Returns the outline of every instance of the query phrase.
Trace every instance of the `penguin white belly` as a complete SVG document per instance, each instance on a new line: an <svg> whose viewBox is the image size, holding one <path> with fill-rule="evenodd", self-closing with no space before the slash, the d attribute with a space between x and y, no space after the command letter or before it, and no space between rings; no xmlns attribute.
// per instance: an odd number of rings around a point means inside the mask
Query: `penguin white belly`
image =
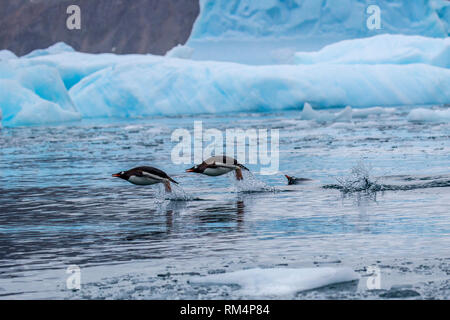
<svg viewBox="0 0 450 320"><path fill-rule="evenodd" d="M162 182L159 180L144 176L143 177L135 176L129 176L131 177L127 180L130 182L136 185L151 185Z"/></svg>
<svg viewBox="0 0 450 320"><path fill-rule="evenodd" d="M206 168L203 173L206 175L211 176L219 176L227 173L234 170L233 168L219 167L215 167L217 168Z"/></svg>

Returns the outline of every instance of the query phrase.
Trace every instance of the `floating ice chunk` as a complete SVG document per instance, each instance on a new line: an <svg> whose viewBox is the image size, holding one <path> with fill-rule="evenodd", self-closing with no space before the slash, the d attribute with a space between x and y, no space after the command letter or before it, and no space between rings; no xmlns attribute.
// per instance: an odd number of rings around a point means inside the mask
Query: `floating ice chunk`
<svg viewBox="0 0 450 320"><path fill-rule="evenodd" d="M408 114L407 120L411 122L432 122L441 123L450 122L450 109L438 110L428 109L422 108L418 108L413 110Z"/></svg>
<svg viewBox="0 0 450 320"><path fill-rule="evenodd" d="M63 42L59 42L51 46L46 49L39 49L35 50L28 54L22 57L25 58L32 58L40 56L53 55L68 52L74 52L75 50L70 46Z"/></svg>
<svg viewBox="0 0 450 320"><path fill-rule="evenodd" d="M241 287L240 292L243 295L256 296L270 296L291 295L297 292L318 288L332 284L353 281L359 279L359 275L355 273L352 269L345 267L338 268L328 267L319 267L317 268L310 268L294 269L290 268L256 269L252 269L221 274L210 275L203 277L196 277L191 280L192 283L213 284L236 284Z"/></svg>
<svg viewBox="0 0 450 320"><path fill-rule="evenodd" d="M395 35L386 34L374 36L369 38L346 40L329 45L316 52L297 52L295 55L295 63L300 64L314 64L321 63L344 64L400 64L423 63L448 68L450 67L450 38L430 38L419 36Z"/></svg>
<svg viewBox="0 0 450 320"><path fill-rule="evenodd" d="M195 50L187 46L181 45L177 45L177 46L168 51L165 56L168 57L186 59L191 59L192 56Z"/></svg>
<svg viewBox="0 0 450 320"><path fill-rule="evenodd" d="M309 103L305 103L303 110L301 114L301 120L314 120L318 122L348 122L352 120L352 109L349 105L342 111L336 114L325 111L320 112L313 109Z"/></svg>
<svg viewBox="0 0 450 320"><path fill-rule="evenodd" d="M8 50L0 50L0 61L4 61L12 59L17 59L17 56L12 52Z"/></svg>

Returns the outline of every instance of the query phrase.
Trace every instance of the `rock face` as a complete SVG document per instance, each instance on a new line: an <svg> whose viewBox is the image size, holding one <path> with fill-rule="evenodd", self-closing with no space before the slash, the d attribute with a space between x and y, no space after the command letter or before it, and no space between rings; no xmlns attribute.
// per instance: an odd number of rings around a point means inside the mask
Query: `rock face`
<svg viewBox="0 0 450 320"><path fill-rule="evenodd" d="M199 0L51 0L2 0L0 7L0 50L8 49L20 56L26 54L35 49L45 48L57 42L65 42L78 51L94 53L111 52L122 54L129 53L141 53L164 54L169 50L179 44L184 44L189 37L193 24L199 13ZM71 5L78 5L81 10L81 30L69 30L65 24L68 18L67 9Z"/></svg>

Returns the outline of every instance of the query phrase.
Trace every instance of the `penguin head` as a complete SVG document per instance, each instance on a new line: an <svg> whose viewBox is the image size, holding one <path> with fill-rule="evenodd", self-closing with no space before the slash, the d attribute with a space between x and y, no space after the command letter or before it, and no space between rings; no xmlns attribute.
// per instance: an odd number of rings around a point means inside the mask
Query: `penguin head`
<svg viewBox="0 0 450 320"><path fill-rule="evenodd" d="M186 172L188 172L201 173L202 171L201 172L200 167L199 165L195 165L197 166L193 166L192 168L186 170Z"/></svg>
<svg viewBox="0 0 450 320"><path fill-rule="evenodd" d="M295 177L290 176L286 175L284 176L287 178L289 186L290 185L295 183Z"/></svg>
<svg viewBox="0 0 450 320"><path fill-rule="evenodd" d="M126 180L128 180L128 174L127 176L126 172L122 171L118 173L112 175L112 177L116 177Z"/></svg>

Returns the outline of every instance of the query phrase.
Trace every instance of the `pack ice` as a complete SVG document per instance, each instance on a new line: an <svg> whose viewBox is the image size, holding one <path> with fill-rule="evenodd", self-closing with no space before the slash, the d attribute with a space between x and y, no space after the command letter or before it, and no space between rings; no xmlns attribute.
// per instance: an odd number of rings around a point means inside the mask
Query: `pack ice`
<svg viewBox="0 0 450 320"><path fill-rule="evenodd" d="M281 296L292 295L298 292L323 287L332 284L354 281L359 279L359 275L349 268L343 267L338 268L330 267L320 267L316 268L302 268L298 269L290 268L283 268L261 269L260 268L238 271L222 274L209 275L204 277L195 277L189 281L193 283L206 284L236 284L240 286L240 293L245 296L256 296L260 297L269 296Z"/></svg>

